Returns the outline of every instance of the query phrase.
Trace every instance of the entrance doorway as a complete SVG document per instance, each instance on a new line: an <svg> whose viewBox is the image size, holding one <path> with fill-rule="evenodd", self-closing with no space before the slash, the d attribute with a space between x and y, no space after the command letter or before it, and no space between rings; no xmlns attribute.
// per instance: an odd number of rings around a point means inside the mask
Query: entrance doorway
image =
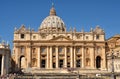
<svg viewBox="0 0 120 79"><path fill-rule="evenodd" d="M26 57L22 56L20 58L20 68L25 68L26 62L25 58Z"/></svg>
<svg viewBox="0 0 120 79"><path fill-rule="evenodd" d="M96 58L96 68L101 68L101 58L102 57L98 56Z"/></svg>

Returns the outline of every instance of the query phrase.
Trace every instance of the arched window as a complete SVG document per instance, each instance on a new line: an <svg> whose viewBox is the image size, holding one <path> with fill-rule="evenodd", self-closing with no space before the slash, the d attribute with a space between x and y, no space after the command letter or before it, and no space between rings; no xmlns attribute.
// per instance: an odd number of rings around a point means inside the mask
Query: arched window
<svg viewBox="0 0 120 79"><path fill-rule="evenodd" d="M101 58L102 57L98 56L96 58L96 68L100 68L101 66Z"/></svg>

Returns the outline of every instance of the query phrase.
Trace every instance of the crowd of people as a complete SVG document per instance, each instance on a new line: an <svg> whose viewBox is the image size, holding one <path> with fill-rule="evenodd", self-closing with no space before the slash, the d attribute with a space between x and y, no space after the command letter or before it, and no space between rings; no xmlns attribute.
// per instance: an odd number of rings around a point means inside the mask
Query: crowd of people
<svg viewBox="0 0 120 79"><path fill-rule="evenodd" d="M18 75L14 73L15 74L8 74L0 76L0 79L14 79L15 75L16 76Z"/></svg>

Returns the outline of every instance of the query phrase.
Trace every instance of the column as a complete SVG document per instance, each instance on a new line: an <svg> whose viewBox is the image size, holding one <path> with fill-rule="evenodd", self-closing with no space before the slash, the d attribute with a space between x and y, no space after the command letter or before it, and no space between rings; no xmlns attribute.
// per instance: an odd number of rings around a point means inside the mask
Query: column
<svg viewBox="0 0 120 79"><path fill-rule="evenodd" d="M65 62L64 67L67 68L67 47L65 47Z"/></svg>
<svg viewBox="0 0 120 79"><path fill-rule="evenodd" d="M94 55L94 49L93 46L90 50L91 62L91 68L96 68L94 66L95 62Z"/></svg>
<svg viewBox="0 0 120 79"><path fill-rule="evenodd" d="M59 63L58 58L59 60L58 51L58 46L56 46L56 68L58 68L58 61Z"/></svg>
<svg viewBox="0 0 120 79"><path fill-rule="evenodd" d="M15 71L18 67L18 47L16 47L15 56L15 60L16 64Z"/></svg>
<svg viewBox="0 0 120 79"><path fill-rule="evenodd" d="M17 51L18 49L17 54L17 61L18 69L20 68L20 64L21 60L20 62L20 56L19 55L21 51L19 46L18 48L17 46Z"/></svg>
<svg viewBox="0 0 120 79"><path fill-rule="evenodd" d="M71 56L71 61L70 59L71 63L71 68L73 68L73 47L71 47L71 54L70 52Z"/></svg>
<svg viewBox="0 0 120 79"><path fill-rule="evenodd" d="M28 51L27 55L28 53L27 58L27 68L31 67L31 56L32 50L31 52L31 47L28 47Z"/></svg>
<svg viewBox="0 0 120 79"><path fill-rule="evenodd" d="M49 66L49 47L47 45L47 64L46 62L47 67L46 67L48 70Z"/></svg>
<svg viewBox="0 0 120 79"><path fill-rule="evenodd" d="M40 47L38 47L38 67L39 69L41 65L40 58Z"/></svg>
<svg viewBox="0 0 120 79"><path fill-rule="evenodd" d="M101 53L102 51L101 62L101 68L104 70L106 70L106 56L104 55L106 55L105 51L105 47L102 47Z"/></svg>
<svg viewBox="0 0 120 79"><path fill-rule="evenodd" d="M10 70L9 71L10 63L9 55L10 54L6 53L5 60L5 64L6 74L8 74Z"/></svg>
<svg viewBox="0 0 120 79"><path fill-rule="evenodd" d="M50 68L53 68L52 63L53 65L52 58L52 46L50 46Z"/></svg>
<svg viewBox="0 0 120 79"><path fill-rule="evenodd" d="M76 47L74 47L74 68L76 68Z"/></svg>
<svg viewBox="0 0 120 79"><path fill-rule="evenodd" d="M84 59L85 56L84 47L82 47L82 68L86 67L85 66L85 57Z"/></svg>
<svg viewBox="0 0 120 79"><path fill-rule="evenodd" d="M5 64L4 66L5 62L4 63L5 59L4 61L5 57L6 56L2 55L2 59L1 70L1 75L4 75L5 73L4 74L5 70L4 72L5 68L5 66L4 68Z"/></svg>

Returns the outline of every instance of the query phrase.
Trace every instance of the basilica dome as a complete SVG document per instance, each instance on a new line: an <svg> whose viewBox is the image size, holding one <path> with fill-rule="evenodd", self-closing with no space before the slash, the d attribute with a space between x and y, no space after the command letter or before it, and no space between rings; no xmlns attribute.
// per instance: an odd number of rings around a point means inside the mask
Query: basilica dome
<svg viewBox="0 0 120 79"><path fill-rule="evenodd" d="M61 32L65 31L66 28L64 23L62 19L56 15L56 12L53 6L52 7L50 10L49 16L46 17L42 22L39 29L41 31L56 31L54 32L59 31L63 31Z"/></svg>

